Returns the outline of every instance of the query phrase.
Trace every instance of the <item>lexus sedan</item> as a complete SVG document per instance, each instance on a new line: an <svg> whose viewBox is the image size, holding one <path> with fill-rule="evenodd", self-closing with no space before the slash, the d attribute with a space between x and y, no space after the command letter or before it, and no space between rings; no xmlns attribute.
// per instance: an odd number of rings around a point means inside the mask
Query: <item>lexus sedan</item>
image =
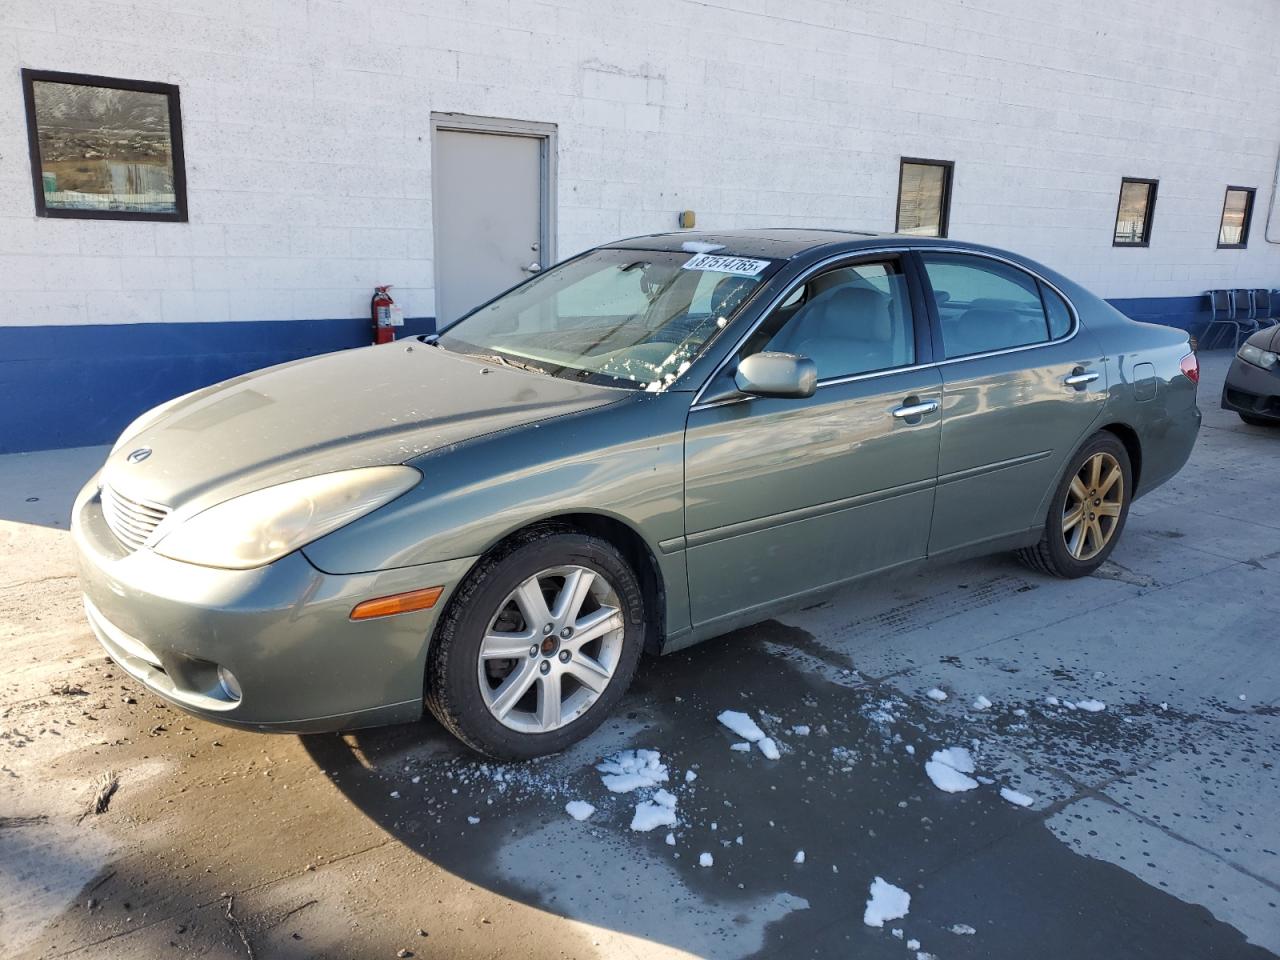
<svg viewBox="0 0 1280 960"><path fill-rule="evenodd" d="M1235 411L1245 423L1257 426L1280 426L1280 324L1254 332L1240 347L1226 377L1221 402L1223 408Z"/></svg>
<svg viewBox="0 0 1280 960"><path fill-rule="evenodd" d="M1184 331L1133 322L1066 277L1016 254L953 241L864 233L783 229L643 236L589 250L518 285L432 336L300 360L201 389L147 412L129 427L76 502L72 521L89 624L116 663L160 696L204 718L265 731L323 731L415 720L428 710L470 747L498 758L526 758L561 750L595 728L624 695L642 652L667 653L752 622L816 593L916 563L1013 549L1044 574L1080 578L1105 561L1123 530L1130 504L1183 467L1198 432L1197 364Z"/></svg>

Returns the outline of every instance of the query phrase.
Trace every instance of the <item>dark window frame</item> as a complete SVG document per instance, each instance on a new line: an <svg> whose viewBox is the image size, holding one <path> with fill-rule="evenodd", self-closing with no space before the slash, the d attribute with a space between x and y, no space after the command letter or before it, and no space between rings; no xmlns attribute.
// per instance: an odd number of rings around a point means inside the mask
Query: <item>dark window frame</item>
<svg viewBox="0 0 1280 960"><path fill-rule="evenodd" d="M1159 180L1135 177L1122 177L1121 185L1118 194L1116 212L1113 222L1112 247L1137 248L1149 248L1158 192ZM1149 189L1141 239L1137 241L1120 240L1116 239L1116 229L1119 224L1123 200L1124 186L1130 183L1149 185Z"/></svg>
<svg viewBox="0 0 1280 960"><path fill-rule="evenodd" d="M1225 188L1223 206L1220 216L1217 249L1243 249L1247 248L1257 188L1229 185ZM1221 242L1222 230L1224 224L1228 198L1232 191L1243 192L1248 196L1241 228L1241 242L1233 244Z"/></svg>
<svg viewBox="0 0 1280 960"><path fill-rule="evenodd" d="M139 221L188 222L188 212L179 87L173 84L53 71L22 68L21 75L26 113L29 150L36 216L52 218ZM175 202L175 210L169 213L155 212L49 208L45 200L42 176L42 168L33 84L38 81L110 88L145 93L161 94L167 97L169 112L169 130Z"/></svg>
<svg viewBox="0 0 1280 960"><path fill-rule="evenodd" d="M907 164L942 167L944 171L940 206L938 239L945 239L949 238L950 210L954 176L954 161L909 157L900 157L899 176L895 207L895 233L899 233L901 229L900 217L901 213L904 168Z"/></svg>

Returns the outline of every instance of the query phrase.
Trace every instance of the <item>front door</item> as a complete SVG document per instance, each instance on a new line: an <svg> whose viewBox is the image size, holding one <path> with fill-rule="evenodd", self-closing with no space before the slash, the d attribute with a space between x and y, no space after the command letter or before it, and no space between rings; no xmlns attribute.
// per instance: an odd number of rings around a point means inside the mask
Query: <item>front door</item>
<svg viewBox="0 0 1280 960"><path fill-rule="evenodd" d="M800 282L712 384L731 376L737 360L763 349L808 355L818 366L819 386L807 399L744 397L693 407L686 430L686 545L693 624L704 625L875 570L923 557L927 547L939 445L940 373L928 364L927 321L917 296L915 310L901 260L883 256L828 268Z"/></svg>
<svg viewBox="0 0 1280 960"><path fill-rule="evenodd" d="M1108 392L1102 347L1088 330L1077 324L1066 302L1050 285L1005 261L978 255L921 250L920 256L936 307L943 349L943 422L936 503L929 552L931 556L984 541L1024 533L1044 520L1039 509L1059 480L1067 458L1094 427Z"/></svg>
<svg viewBox="0 0 1280 960"><path fill-rule="evenodd" d="M530 133L516 132L524 128L494 120L492 129L462 126L451 119L437 121L433 130L433 159L432 182L437 326L443 326L542 268L550 257L549 243L550 135L529 124Z"/></svg>

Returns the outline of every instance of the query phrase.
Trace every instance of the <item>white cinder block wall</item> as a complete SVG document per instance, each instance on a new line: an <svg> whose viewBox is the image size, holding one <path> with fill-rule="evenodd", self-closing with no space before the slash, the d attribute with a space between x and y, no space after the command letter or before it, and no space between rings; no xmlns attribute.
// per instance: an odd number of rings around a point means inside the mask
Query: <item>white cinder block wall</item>
<svg viewBox="0 0 1280 960"><path fill-rule="evenodd" d="M5 0L0 6L0 326L365 317L371 284L391 281L409 316L433 315L430 114L445 111L555 123L559 131L558 255L628 234L672 229L679 209L696 209L700 228L798 224L893 229L900 155L955 161L951 236L1016 248L1067 272L1109 298L1189 296L1211 286L1280 286L1280 247L1263 241L1280 137L1280 3L1265 0L917 0L907 5L868 0L660 0L628 4L587 0ZM181 87L190 219L186 224L61 220L35 218L19 72L22 66L174 83ZM1121 176L1161 180L1150 248L1113 249L1111 236ZM1257 207L1248 250L1214 248L1226 185L1257 186Z"/></svg>

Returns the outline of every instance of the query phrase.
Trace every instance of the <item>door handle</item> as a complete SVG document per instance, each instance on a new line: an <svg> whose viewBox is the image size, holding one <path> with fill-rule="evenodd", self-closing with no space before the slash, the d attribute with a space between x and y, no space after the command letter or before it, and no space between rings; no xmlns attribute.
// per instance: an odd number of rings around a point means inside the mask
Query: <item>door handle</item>
<svg viewBox="0 0 1280 960"><path fill-rule="evenodd" d="M892 410L892 416L897 419L905 419L913 417L918 417L936 412L940 406L936 399L912 404L905 404Z"/></svg>
<svg viewBox="0 0 1280 960"><path fill-rule="evenodd" d="M1073 387L1081 387L1097 380L1100 375L1094 371L1083 371L1080 367L1077 370L1063 380L1064 384Z"/></svg>
<svg viewBox="0 0 1280 960"><path fill-rule="evenodd" d="M541 272L542 266L536 260L521 268L526 272L533 273Z"/></svg>

